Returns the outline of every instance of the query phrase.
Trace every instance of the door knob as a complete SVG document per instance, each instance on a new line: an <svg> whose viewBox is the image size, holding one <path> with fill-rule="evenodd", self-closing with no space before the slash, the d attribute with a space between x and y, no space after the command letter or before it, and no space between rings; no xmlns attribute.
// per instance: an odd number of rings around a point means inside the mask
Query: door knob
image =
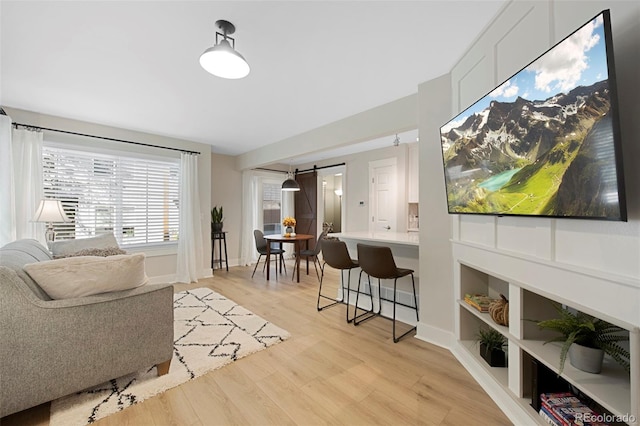
<svg viewBox="0 0 640 426"><path fill-rule="evenodd" d="M392 228L388 225L382 228L385 228L383 229L389 230Z"/></svg>

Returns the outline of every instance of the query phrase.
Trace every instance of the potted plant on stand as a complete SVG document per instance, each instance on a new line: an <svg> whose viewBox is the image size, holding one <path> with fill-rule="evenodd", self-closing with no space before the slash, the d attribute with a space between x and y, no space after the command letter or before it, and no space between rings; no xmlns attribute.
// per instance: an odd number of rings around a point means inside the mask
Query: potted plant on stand
<svg viewBox="0 0 640 426"><path fill-rule="evenodd" d="M219 208L216 206L211 209L211 228L212 232L221 232L223 227L223 208L221 205Z"/></svg>
<svg viewBox="0 0 640 426"><path fill-rule="evenodd" d="M478 332L477 338L480 345L480 354L491 367L506 367L506 361L504 347L506 343L506 339L504 335L493 328L487 329L480 328Z"/></svg>
<svg viewBox="0 0 640 426"><path fill-rule="evenodd" d="M552 303L559 314L559 318L538 321L537 325L542 329L549 329L557 332L561 335L546 342L558 341L562 342L560 357L559 374L563 371L566 358L568 353L571 365L581 370L596 374L601 372L603 358L605 353L611 357L628 371L630 371L629 352L618 343L630 339L624 329L608 322L591 316L581 312L572 310L557 303Z"/></svg>

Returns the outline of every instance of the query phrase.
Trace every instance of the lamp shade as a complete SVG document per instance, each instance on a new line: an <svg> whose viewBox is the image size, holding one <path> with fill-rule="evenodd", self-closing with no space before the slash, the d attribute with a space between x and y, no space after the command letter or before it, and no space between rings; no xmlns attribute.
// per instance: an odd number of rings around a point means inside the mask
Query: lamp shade
<svg viewBox="0 0 640 426"><path fill-rule="evenodd" d="M290 177L283 182L282 187L282 191L300 191L300 187L297 181L295 180L290 176Z"/></svg>
<svg viewBox="0 0 640 426"><path fill-rule="evenodd" d="M224 38L216 45L207 49L200 57L200 65L208 72L219 77L229 79L239 79L248 75L250 71L250 67L242 55L232 48L228 40Z"/></svg>
<svg viewBox="0 0 640 426"><path fill-rule="evenodd" d="M66 215L62 206L61 201L52 199L42 199L33 219L34 222L67 222L70 220Z"/></svg>
<svg viewBox="0 0 640 426"><path fill-rule="evenodd" d="M341 197L343 194L342 189L337 189L333 192L338 196Z"/></svg>

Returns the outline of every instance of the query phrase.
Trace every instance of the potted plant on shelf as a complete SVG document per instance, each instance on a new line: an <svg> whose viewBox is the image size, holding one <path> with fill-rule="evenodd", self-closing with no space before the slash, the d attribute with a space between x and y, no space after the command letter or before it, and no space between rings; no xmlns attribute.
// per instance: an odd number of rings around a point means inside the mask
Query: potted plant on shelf
<svg viewBox="0 0 640 426"><path fill-rule="evenodd" d="M538 321L537 325L542 329L549 329L562 334L544 343L556 341L562 342L560 356L559 375L563 371L566 358L568 353L571 365L581 370L593 373L600 373L605 352L628 371L630 372L629 351L618 343L629 339L625 329L581 312L572 310L557 303L552 303L559 314L559 318Z"/></svg>
<svg viewBox="0 0 640 426"><path fill-rule="evenodd" d="M211 228L212 232L221 232L223 227L223 208L221 205L220 207L214 206L211 211Z"/></svg>
<svg viewBox="0 0 640 426"><path fill-rule="evenodd" d="M480 328L478 332L477 338L480 345L480 354L487 363L492 367L506 367L506 361L504 347L506 343L506 339L504 335L493 328L487 329Z"/></svg>

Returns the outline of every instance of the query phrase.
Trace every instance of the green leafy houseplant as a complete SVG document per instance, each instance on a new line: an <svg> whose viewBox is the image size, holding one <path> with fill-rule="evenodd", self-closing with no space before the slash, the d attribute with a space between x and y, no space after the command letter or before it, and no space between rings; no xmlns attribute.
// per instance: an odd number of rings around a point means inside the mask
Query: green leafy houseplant
<svg viewBox="0 0 640 426"><path fill-rule="evenodd" d="M503 349L506 343L506 337L498 331L492 328L488 329L480 328L477 334L477 339L480 346L480 354L491 367L504 367L506 363L504 351Z"/></svg>
<svg viewBox="0 0 640 426"><path fill-rule="evenodd" d="M629 339L628 334L620 334L626 330L620 327L578 311L574 311L557 303L552 303L560 317L536 322L540 329L549 329L562 334L545 342L544 344L555 341L563 342L561 347L559 373L562 373L569 349L573 343L590 348L600 349L610 356L628 371L630 371L629 352L618 343Z"/></svg>
<svg viewBox="0 0 640 426"><path fill-rule="evenodd" d="M212 231L216 231L218 232L222 230L223 220L223 207L214 206L211 211L211 217Z"/></svg>

